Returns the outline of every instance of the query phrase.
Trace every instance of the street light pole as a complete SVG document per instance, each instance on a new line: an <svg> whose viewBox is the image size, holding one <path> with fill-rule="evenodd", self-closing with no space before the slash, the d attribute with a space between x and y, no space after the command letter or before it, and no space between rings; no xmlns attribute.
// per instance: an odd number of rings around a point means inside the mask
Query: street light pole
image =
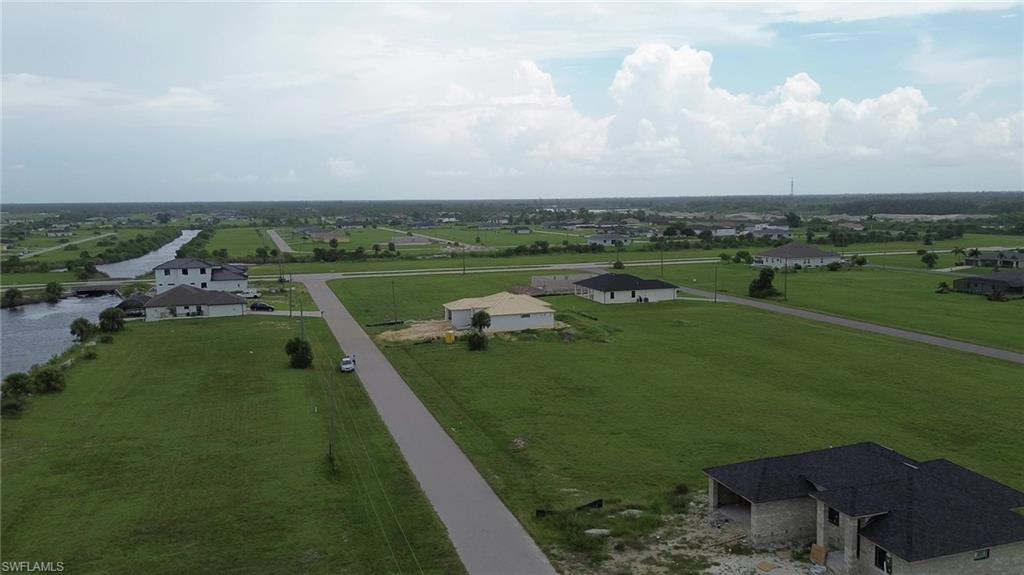
<svg viewBox="0 0 1024 575"><path fill-rule="evenodd" d="M714 270L714 298L713 303L717 303L717 299L718 271L719 264L716 262Z"/></svg>
<svg viewBox="0 0 1024 575"><path fill-rule="evenodd" d="M788 256L785 260L783 271L784 275L784 298L788 303Z"/></svg>

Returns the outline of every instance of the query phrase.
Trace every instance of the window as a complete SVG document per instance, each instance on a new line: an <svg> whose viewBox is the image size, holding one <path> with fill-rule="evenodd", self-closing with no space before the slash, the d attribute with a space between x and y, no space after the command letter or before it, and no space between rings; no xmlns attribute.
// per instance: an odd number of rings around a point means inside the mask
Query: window
<svg viewBox="0 0 1024 575"><path fill-rule="evenodd" d="M979 550L975 552L974 559L975 561L988 559L990 555L990 549L982 549L984 550Z"/></svg>
<svg viewBox="0 0 1024 575"><path fill-rule="evenodd" d="M891 557L886 550L876 546L875 551L874 564L876 568L890 574L892 573L892 562Z"/></svg>
<svg viewBox="0 0 1024 575"><path fill-rule="evenodd" d="M531 316L531 314L521 314L520 318L530 318Z"/></svg>
<svg viewBox="0 0 1024 575"><path fill-rule="evenodd" d="M634 290L632 291L631 292L631 298L635 298L636 296L636 291Z"/></svg>
<svg viewBox="0 0 1024 575"><path fill-rule="evenodd" d="M828 507L828 521L830 524L838 526L839 524L839 512L835 509Z"/></svg>
<svg viewBox="0 0 1024 575"><path fill-rule="evenodd" d="M170 271L169 269L165 269L164 268L163 273L165 276L169 276L170 275Z"/></svg>
<svg viewBox="0 0 1024 575"><path fill-rule="evenodd" d="M205 268L199 268L199 274L201 275L205 275L206 271Z"/></svg>
<svg viewBox="0 0 1024 575"><path fill-rule="evenodd" d="M201 284L201 288L206 289L207 287L207 282L202 282Z"/></svg>
<svg viewBox="0 0 1024 575"><path fill-rule="evenodd" d="M616 298L615 297L615 292L609 292L610 294L609 298L612 299Z"/></svg>
<svg viewBox="0 0 1024 575"><path fill-rule="evenodd" d="M188 270L187 268L183 268L182 271L182 275L188 275Z"/></svg>

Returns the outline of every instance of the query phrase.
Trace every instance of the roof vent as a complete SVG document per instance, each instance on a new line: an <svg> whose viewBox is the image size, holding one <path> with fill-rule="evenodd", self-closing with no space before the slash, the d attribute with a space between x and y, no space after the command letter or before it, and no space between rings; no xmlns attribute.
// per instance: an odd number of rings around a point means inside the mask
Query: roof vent
<svg viewBox="0 0 1024 575"><path fill-rule="evenodd" d="M907 462L903 462L904 465L912 469L917 470L920 468Z"/></svg>

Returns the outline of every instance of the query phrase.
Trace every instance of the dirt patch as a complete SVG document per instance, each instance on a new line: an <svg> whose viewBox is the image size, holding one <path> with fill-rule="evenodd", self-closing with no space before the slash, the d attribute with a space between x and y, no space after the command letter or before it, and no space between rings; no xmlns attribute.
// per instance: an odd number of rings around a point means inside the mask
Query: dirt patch
<svg viewBox="0 0 1024 575"><path fill-rule="evenodd" d="M806 575L811 564L806 560L794 558L791 549L755 551L746 543L746 530L718 513L709 514L704 498L691 501L689 513L662 516L664 524L637 542L626 545L611 538L608 543L607 559L597 565L583 556L555 551L551 553L552 560L562 573L573 575L633 574L665 575L669 574L752 575L770 572L758 569L759 565L773 565L770 575Z"/></svg>
<svg viewBox="0 0 1024 575"><path fill-rule="evenodd" d="M390 343L409 343L431 341L443 338L446 333L453 331L450 322L443 320L432 320L428 321L412 322L406 328L383 332L376 336L379 341ZM457 336L470 333L471 330L454 331Z"/></svg>

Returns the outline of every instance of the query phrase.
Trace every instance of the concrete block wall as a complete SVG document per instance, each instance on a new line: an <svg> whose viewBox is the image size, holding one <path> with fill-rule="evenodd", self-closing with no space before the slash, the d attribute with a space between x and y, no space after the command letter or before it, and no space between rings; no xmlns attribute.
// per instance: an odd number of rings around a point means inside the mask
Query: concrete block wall
<svg viewBox="0 0 1024 575"><path fill-rule="evenodd" d="M988 559L974 560L974 551L910 563L897 557L893 559L893 575L1019 575L1024 573L1024 541L990 548L990 555ZM861 538L861 555L856 575L881 575L882 571L874 567L874 544L865 538Z"/></svg>
<svg viewBox="0 0 1024 575"><path fill-rule="evenodd" d="M814 540L816 535L817 502L808 496L778 501L751 504L751 521L750 538L752 546L762 548L772 544L806 543Z"/></svg>

